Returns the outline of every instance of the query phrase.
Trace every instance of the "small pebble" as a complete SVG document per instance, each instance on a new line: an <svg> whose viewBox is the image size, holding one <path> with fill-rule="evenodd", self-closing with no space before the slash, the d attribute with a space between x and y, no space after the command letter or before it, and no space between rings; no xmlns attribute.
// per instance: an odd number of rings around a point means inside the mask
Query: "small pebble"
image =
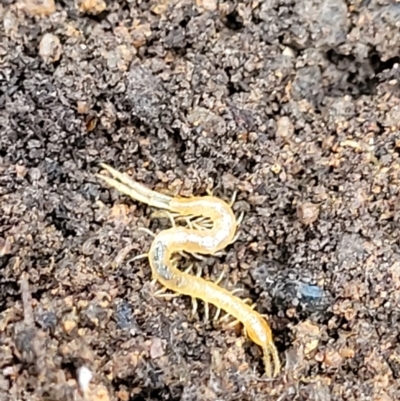
<svg viewBox="0 0 400 401"><path fill-rule="evenodd" d="M92 372L87 368L83 366L77 369L77 377L79 386L82 392L85 393L88 389L91 380L93 376Z"/></svg>
<svg viewBox="0 0 400 401"><path fill-rule="evenodd" d="M32 181L38 181L41 177L41 170L40 172L39 168L31 168L29 172L29 175Z"/></svg>
<svg viewBox="0 0 400 401"><path fill-rule="evenodd" d="M165 354L164 353L164 352L161 339L159 338L154 338L151 343L150 350L150 355L152 359L155 359L160 357Z"/></svg>
<svg viewBox="0 0 400 401"><path fill-rule="evenodd" d="M55 3L54 0L23 0L22 3L22 7L26 12L32 16L48 16L52 14L56 11Z"/></svg>
<svg viewBox="0 0 400 401"><path fill-rule="evenodd" d="M291 121L288 117L284 116L280 118L279 118L277 122L277 136L283 138L289 138L293 136L294 132L294 127Z"/></svg>
<svg viewBox="0 0 400 401"><path fill-rule="evenodd" d="M104 0L81 0L79 1L78 2L78 7L80 12L88 14L95 15L99 14L105 10L106 8L106 4Z"/></svg>
<svg viewBox="0 0 400 401"><path fill-rule="evenodd" d="M337 368L342 364L343 360L343 358L337 351L333 350L327 350L325 353L324 359L324 363L328 366L332 367Z"/></svg>
<svg viewBox="0 0 400 401"><path fill-rule="evenodd" d="M196 4L198 8L199 7L207 11L214 11L217 9L218 5L218 4L217 0L196 0Z"/></svg>
<svg viewBox="0 0 400 401"><path fill-rule="evenodd" d="M39 53L43 60L47 63L53 63L59 60L61 56L62 52L62 46L60 41L58 37L49 33L44 35L40 43L39 48Z"/></svg>
<svg viewBox="0 0 400 401"><path fill-rule="evenodd" d="M299 205L297 209L297 216L302 223L306 225L309 225L315 222L318 218L319 214L319 210L317 206L313 204L309 203L306 203Z"/></svg>
<svg viewBox="0 0 400 401"><path fill-rule="evenodd" d="M68 320L63 322L63 330L68 334L72 332L76 326L76 324L75 322L71 320Z"/></svg>

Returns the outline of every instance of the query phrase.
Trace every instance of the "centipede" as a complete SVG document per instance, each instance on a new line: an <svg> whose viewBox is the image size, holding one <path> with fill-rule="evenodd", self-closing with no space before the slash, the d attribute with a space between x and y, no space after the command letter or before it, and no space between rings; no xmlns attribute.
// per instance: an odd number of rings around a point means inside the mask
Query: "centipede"
<svg viewBox="0 0 400 401"><path fill-rule="evenodd" d="M205 279L198 275L193 275L189 270L180 271L175 255L183 252L195 255L215 255L234 241L240 223L233 211L231 204L213 195L195 196L188 198L174 197L152 190L106 164L99 164L112 177L102 174L96 175L111 187L136 201L146 204L151 207L165 211L171 218L173 225L169 228L165 229L154 235L149 251L143 254L148 259L152 274L152 279L158 281L164 288L172 291L178 295L185 295L191 297L193 301L202 300L206 305L210 304L232 316L243 325L244 332L254 343L261 347L266 376L275 377L280 373L281 365L277 349L274 342L271 328L266 319L251 306L232 292L220 286L219 281L215 282ZM186 226L174 224L174 219L184 217L189 224Z"/></svg>

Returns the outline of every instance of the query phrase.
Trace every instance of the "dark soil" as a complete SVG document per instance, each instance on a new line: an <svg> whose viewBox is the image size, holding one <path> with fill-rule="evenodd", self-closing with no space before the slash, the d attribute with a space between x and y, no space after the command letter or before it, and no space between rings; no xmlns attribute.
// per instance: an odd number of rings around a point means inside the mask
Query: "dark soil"
<svg viewBox="0 0 400 401"><path fill-rule="evenodd" d="M37 0L0 1L0 313L0 400L114 400L131 401L362 400L387 401L400 399L400 251L399 247L400 103L400 3L390 0L256 0L244 2L208 0L186 1ZM131 260L148 249L152 239L137 228L146 227L154 231L170 226L167 220L151 220L152 209L112 190L94 177L103 161L156 190L182 196L202 195L211 187L216 195L227 200L238 190L235 213L245 212L240 238L222 255L197 262L206 278L216 278L224 267L229 273L221 285L245 290L239 295L257 302L257 311L268 315L283 364L281 375L272 381L263 377L261 350L244 336L239 327L230 330L221 323L204 323L204 305L192 317L190 298L155 299L148 260ZM77 382L85 376L83 368L94 374L88 389Z"/></svg>

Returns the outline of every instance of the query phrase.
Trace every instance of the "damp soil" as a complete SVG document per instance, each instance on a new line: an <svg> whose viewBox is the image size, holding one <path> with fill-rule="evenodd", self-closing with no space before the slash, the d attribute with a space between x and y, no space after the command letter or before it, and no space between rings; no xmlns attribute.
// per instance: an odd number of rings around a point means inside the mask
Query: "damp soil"
<svg viewBox="0 0 400 401"><path fill-rule="evenodd" d="M348 0L195 1L1 0L0 13L0 400L244 401L249 400L364 400L387 401L400 399L400 251L399 246L400 90L400 4L389 0ZM115 191L96 178L103 161L153 189L176 196L204 195L208 189L227 201L236 190L235 214L245 213L238 240L219 256L182 260L182 267L193 262L206 279L215 279L224 268L227 272L220 286L242 289L240 296L256 303L256 310L268 317L283 366L279 376L272 380L263 377L262 351L245 337L239 325L230 329L225 322L205 321L205 306L201 303L193 316L190 297L155 298L148 260L134 258L148 250L152 239L141 227L157 232L171 225L167 219L153 218L154 210Z"/></svg>

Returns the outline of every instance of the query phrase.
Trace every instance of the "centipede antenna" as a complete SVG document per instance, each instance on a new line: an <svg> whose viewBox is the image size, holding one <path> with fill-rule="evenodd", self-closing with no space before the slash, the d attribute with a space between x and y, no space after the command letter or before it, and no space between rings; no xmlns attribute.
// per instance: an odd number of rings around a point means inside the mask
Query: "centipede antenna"
<svg viewBox="0 0 400 401"><path fill-rule="evenodd" d="M145 186L133 180L126 175L103 163L99 165L109 172L114 179L97 173L96 176L104 181L114 188L135 200L142 202L151 206L160 208L161 209L170 209L170 203L172 199L171 197L149 189Z"/></svg>

